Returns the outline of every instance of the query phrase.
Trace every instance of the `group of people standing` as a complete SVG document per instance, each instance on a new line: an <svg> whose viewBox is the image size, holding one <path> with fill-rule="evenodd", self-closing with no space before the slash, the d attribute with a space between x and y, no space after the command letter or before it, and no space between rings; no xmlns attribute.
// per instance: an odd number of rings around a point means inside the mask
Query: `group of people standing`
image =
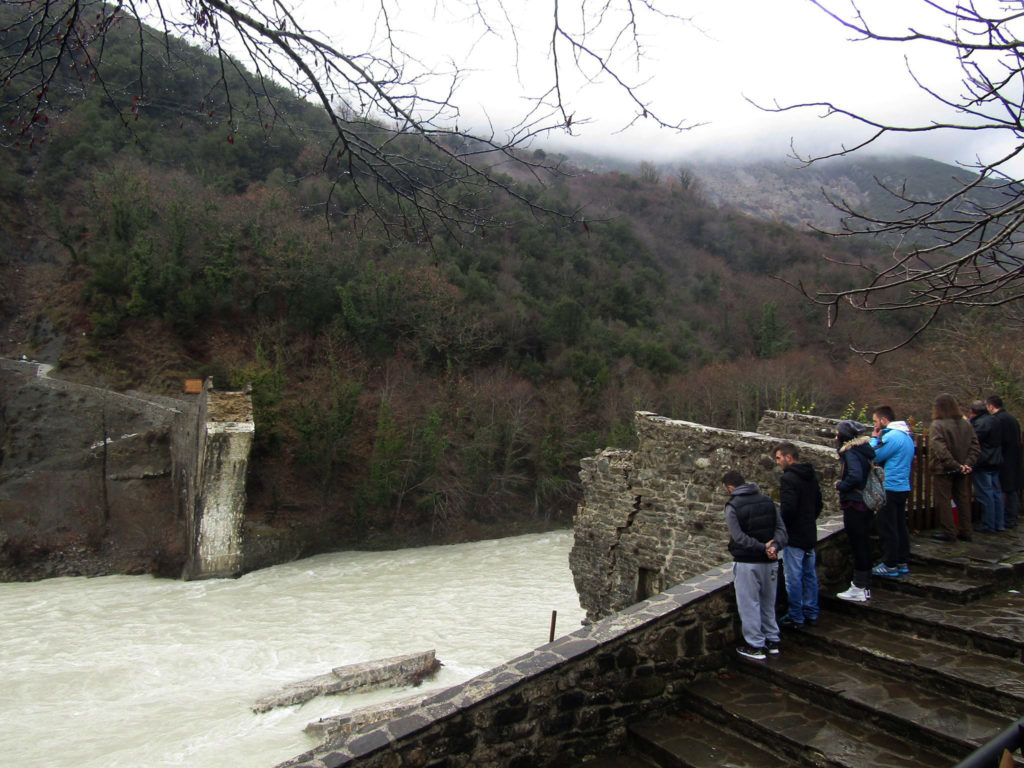
<svg viewBox="0 0 1024 768"><path fill-rule="evenodd" d="M744 642L737 650L742 656L760 660L779 652L782 628L799 628L819 622L818 581L815 569L816 522L824 505L814 466L801 461L797 445L782 441L771 450L775 462L782 470L779 505L734 469L721 478L730 496L726 506L726 520L730 535L729 549L734 558L734 585ZM971 404L972 418L967 420L953 395L943 394L935 398L928 442L928 468L942 530L933 537L945 542L971 541L974 532L996 533L1018 525L1022 477L1021 430L1018 421L1005 410L998 394ZM899 578L910 572L910 537L906 508L911 489L911 471L917 447L909 424L896 420L893 408L884 404L872 409L872 428L851 419L837 424L836 439L840 468L836 487L854 563L852 583L836 597L857 603L870 600L871 577ZM885 503L875 512L865 504L864 489L874 464L884 469ZM784 617L775 618L779 558L783 561L788 609ZM971 528L970 482L982 510L981 525ZM872 566L872 524L878 535L882 553L881 562ZM954 517L954 500L959 514Z"/></svg>

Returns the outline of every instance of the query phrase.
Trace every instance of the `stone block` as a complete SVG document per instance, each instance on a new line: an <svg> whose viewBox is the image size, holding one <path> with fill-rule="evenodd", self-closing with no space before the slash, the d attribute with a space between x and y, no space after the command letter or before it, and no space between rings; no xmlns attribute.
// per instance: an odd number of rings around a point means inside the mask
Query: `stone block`
<svg viewBox="0 0 1024 768"><path fill-rule="evenodd" d="M320 695L334 695L348 692L373 690L379 688L415 684L436 673L440 666L435 657L435 650L427 651L334 668L332 672L286 686L282 691L259 700L251 707L254 713L266 712L273 708L302 703Z"/></svg>

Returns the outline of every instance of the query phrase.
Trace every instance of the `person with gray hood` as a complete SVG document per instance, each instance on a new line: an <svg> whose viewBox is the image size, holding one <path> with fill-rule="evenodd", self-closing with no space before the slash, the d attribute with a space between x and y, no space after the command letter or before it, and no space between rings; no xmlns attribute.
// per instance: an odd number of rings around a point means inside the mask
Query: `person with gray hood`
<svg viewBox="0 0 1024 768"><path fill-rule="evenodd" d="M746 482L742 474L734 469L723 474L722 481L730 495L725 508L726 521L730 536L728 548L734 559L734 584L737 606L745 642L736 649L741 656L756 660L764 660L767 654L779 654L780 633L775 614L778 579L778 552L787 544L787 533L779 511L772 499L761 492L756 483Z"/></svg>

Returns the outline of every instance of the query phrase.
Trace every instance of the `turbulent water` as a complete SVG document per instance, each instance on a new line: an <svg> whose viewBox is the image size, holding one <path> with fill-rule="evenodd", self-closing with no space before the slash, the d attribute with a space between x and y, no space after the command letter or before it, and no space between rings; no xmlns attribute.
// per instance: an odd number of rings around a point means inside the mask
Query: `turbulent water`
<svg viewBox="0 0 1024 768"><path fill-rule="evenodd" d="M456 684L548 641L551 611L558 610L558 635L577 629L582 618L567 561L572 534L560 532L459 545L373 553L353 552L324 555L252 573L236 580L181 582L141 577L65 578L0 586L0 764L14 766L94 768L272 766L317 745L301 731L309 721L412 693L410 689L378 691L360 695L328 697L256 716L249 706L288 683L323 674L340 665L434 648L445 667L419 690Z"/></svg>

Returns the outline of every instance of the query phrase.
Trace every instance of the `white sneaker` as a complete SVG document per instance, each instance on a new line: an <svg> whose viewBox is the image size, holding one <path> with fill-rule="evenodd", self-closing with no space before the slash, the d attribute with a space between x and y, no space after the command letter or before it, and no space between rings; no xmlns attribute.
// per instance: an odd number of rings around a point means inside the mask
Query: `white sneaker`
<svg viewBox="0 0 1024 768"><path fill-rule="evenodd" d="M851 583L850 588L843 592L837 593L837 598L849 601L858 602L865 602L870 600L870 589L858 587Z"/></svg>

